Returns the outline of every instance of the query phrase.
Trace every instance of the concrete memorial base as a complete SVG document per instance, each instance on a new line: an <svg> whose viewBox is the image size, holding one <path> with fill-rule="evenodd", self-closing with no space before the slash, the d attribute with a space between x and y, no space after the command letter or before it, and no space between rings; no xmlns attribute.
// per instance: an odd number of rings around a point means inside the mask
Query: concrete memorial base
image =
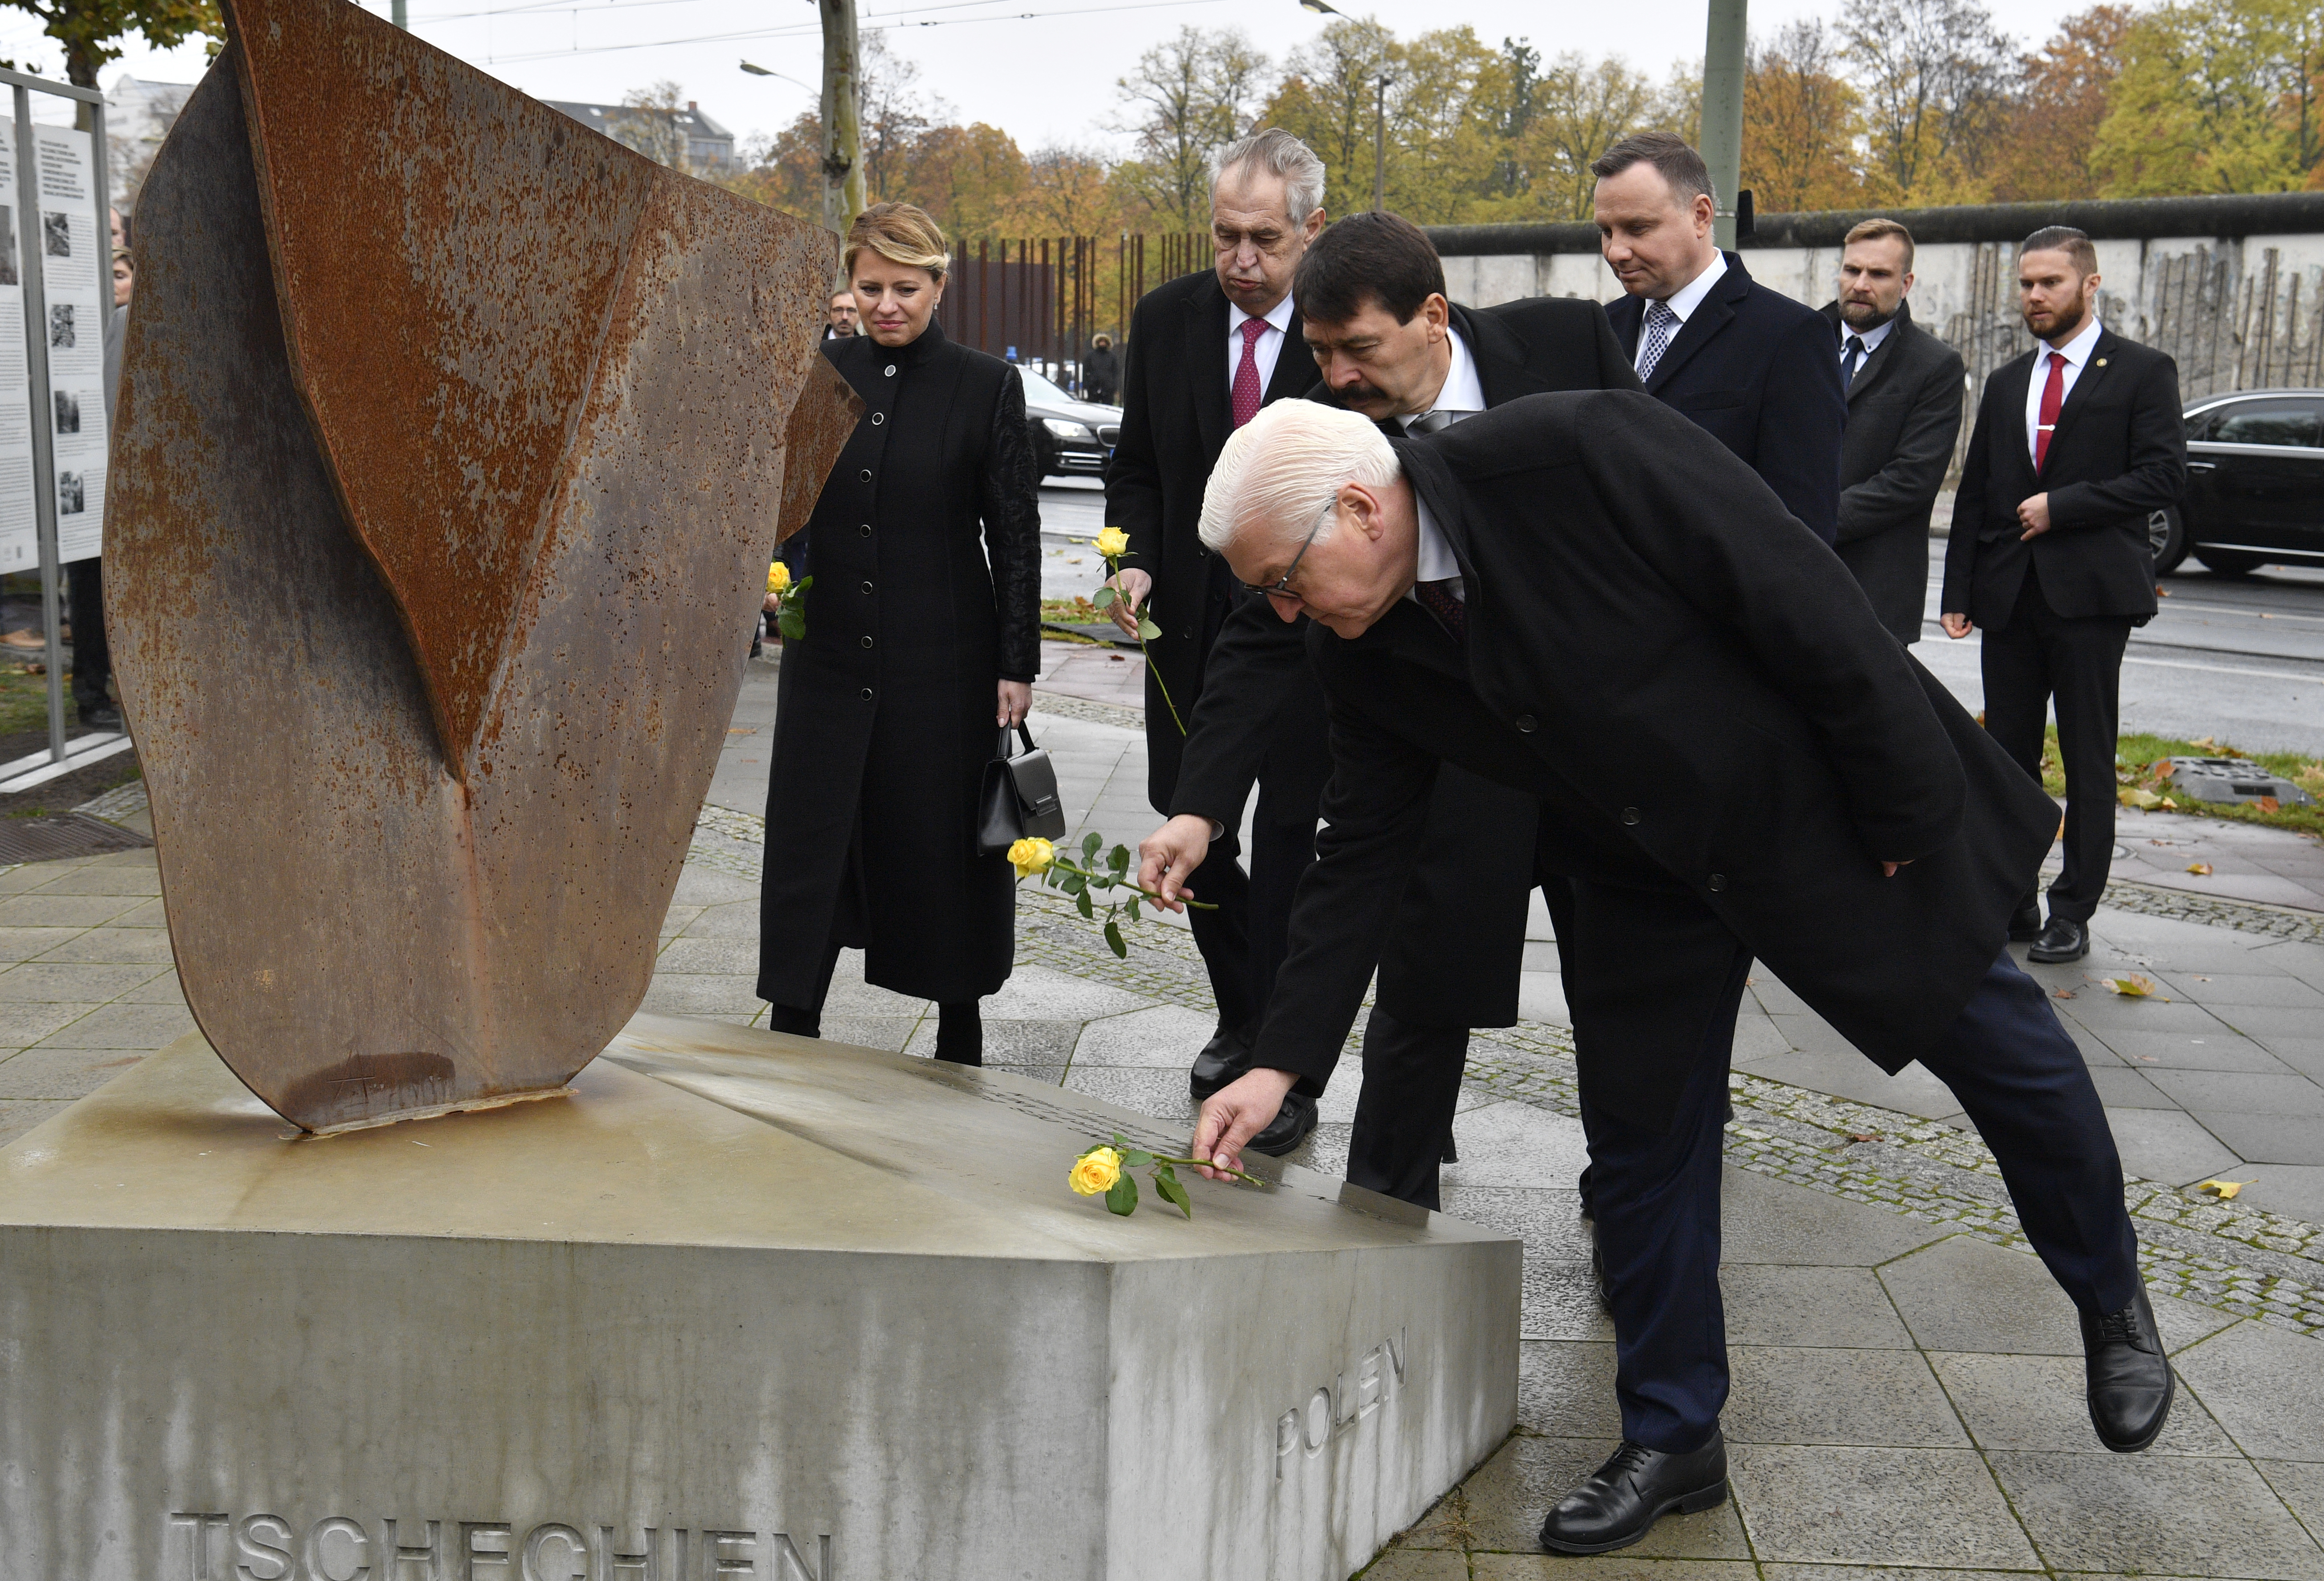
<svg viewBox="0 0 2324 1581"><path fill-rule="evenodd" d="M1128 1220L1065 1188L1073 1156L1114 1132L1174 1152L1185 1140L1129 1111L1015 1077L713 1023L642 1016L558 1099L320 1138L294 1133L189 1036L0 1152L0 1575L95 1581L855 1581L1345 1576L1493 1449L1515 1423L1520 1244L1292 1168L1267 1190L1191 1180L1192 1224L1153 1196Z"/></svg>

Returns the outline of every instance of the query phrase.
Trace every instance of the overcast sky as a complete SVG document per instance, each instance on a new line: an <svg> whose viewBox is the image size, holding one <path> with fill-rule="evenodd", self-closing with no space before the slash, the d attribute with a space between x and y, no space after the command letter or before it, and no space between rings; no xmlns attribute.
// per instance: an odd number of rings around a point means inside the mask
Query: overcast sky
<svg viewBox="0 0 2324 1581"><path fill-rule="evenodd" d="M779 129L812 104L820 53L814 0L408 0L415 32L538 97L617 102L626 90L667 79L740 136ZM865 26L885 22L891 48L921 66L923 88L947 100L962 118L1000 125L1028 151L1053 143L1094 144L1121 153L1127 141L1103 128L1116 116L1114 82L1143 50L1183 27L1238 25L1277 60L1314 35L1326 19L1289 0L936 0L910 10L911 0L858 0ZM1509 36L1526 36L1545 53L1620 54L1659 79L1675 60L1700 57L1705 20L1703 0L1631 0L1620 5L1532 0L1385 0L1366 9L1401 36L1465 22L1490 46ZM134 48L102 74L108 87L122 70L153 80L192 82L205 68L199 46L161 53ZM0 53L60 76L60 56L29 14L10 10L0 23ZM1995 9L2010 30L2037 38L2089 0L2015 0ZM1836 14L1841 0L1762 0L1752 23L1761 33L1798 14ZM798 80L742 75L744 59Z"/></svg>

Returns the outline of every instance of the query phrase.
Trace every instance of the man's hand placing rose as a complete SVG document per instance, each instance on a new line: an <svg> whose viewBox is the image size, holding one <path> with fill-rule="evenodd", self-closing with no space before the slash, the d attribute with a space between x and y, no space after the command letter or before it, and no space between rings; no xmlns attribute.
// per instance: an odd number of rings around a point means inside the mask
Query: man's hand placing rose
<svg viewBox="0 0 2324 1581"><path fill-rule="evenodd" d="M1172 818L1139 844L1139 886L1157 896L1158 903L1173 911L1184 911L1181 897L1194 894L1185 881L1205 858L1211 840L1212 821L1206 818L1182 814Z"/></svg>
<svg viewBox="0 0 2324 1581"><path fill-rule="evenodd" d="M1139 616L1151 591L1152 578L1145 570L1126 567L1104 585L1117 588L1120 596L1112 601L1108 609L1111 619L1125 635L1135 638L1139 635Z"/></svg>
<svg viewBox="0 0 2324 1581"><path fill-rule="evenodd" d="M1241 1148L1273 1121L1297 1079L1291 1072L1261 1067L1252 1069L1210 1097L1202 1105L1190 1152L1204 1178L1219 1181L1231 1178L1222 1170L1240 1170Z"/></svg>

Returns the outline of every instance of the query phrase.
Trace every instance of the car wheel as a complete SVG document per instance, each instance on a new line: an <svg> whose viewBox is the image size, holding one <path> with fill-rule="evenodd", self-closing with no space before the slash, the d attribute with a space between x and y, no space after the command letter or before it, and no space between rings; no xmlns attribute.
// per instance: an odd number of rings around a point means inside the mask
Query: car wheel
<svg viewBox="0 0 2324 1581"><path fill-rule="evenodd" d="M2247 576L2264 563L2259 558L2252 555L2200 547L2194 551L2204 566L2216 574L2225 577L2236 578Z"/></svg>
<svg viewBox="0 0 2324 1581"><path fill-rule="evenodd" d="M2151 513L2148 521L2148 534L2156 576L2168 575L2178 569L2189 553L2186 532L2180 511L2173 506Z"/></svg>

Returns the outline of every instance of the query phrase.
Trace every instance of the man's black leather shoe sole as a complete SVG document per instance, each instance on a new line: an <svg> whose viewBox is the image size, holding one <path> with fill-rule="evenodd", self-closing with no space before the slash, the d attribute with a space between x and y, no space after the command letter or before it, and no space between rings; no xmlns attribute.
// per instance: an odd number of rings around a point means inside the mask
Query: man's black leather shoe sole
<svg viewBox="0 0 2324 1581"><path fill-rule="evenodd" d="M1315 1099L1296 1091L1287 1094L1276 1118L1246 1144L1250 1150L1278 1159L1295 1151L1319 1123Z"/></svg>
<svg viewBox="0 0 2324 1581"><path fill-rule="evenodd" d="M2087 957L2089 946L2087 929L2084 924L2053 917L2034 941L2028 952L2028 958L2035 963L2060 964L2079 960Z"/></svg>
<svg viewBox="0 0 2324 1581"><path fill-rule="evenodd" d="M1709 1443L1683 1456L1662 1453L1627 1439L1608 1461L1552 1507L1539 1537L1543 1549L1558 1554L1586 1555L1612 1551L1637 1543L1664 1515L1698 1513L1721 1505L1729 1496L1724 1436L1715 1431Z"/></svg>
<svg viewBox="0 0 2324 1581"><path fill-rule="evenodd" d="M2029 898L2012 915L2008 924L2007 938L2010 942L2030 942L2039 938L2043 927L2041 907L2037 899Z"/></svg>
<svg viewBox="0 0 2324 1581"><path fill-rule="evenodd" d="M2094 1428L2106 1448L2119 1453L2137 1453L2150 1447L2165 1426L2175 1394L2175 1377L2167 1361L2149 1299L2142 1287L2127 1308L2103 1317L2080 1316L2085 1352L2088 1402Z"/></svg>
<svg viewBox="0 0 2324 1581"><path fill-rule="evenodd" d="M1198 1053L1189 1074L1190 1095L1198 1102L1204 1100L1247 1072L1252 1040L1247 1031L1221 1027Z"/></svg>

